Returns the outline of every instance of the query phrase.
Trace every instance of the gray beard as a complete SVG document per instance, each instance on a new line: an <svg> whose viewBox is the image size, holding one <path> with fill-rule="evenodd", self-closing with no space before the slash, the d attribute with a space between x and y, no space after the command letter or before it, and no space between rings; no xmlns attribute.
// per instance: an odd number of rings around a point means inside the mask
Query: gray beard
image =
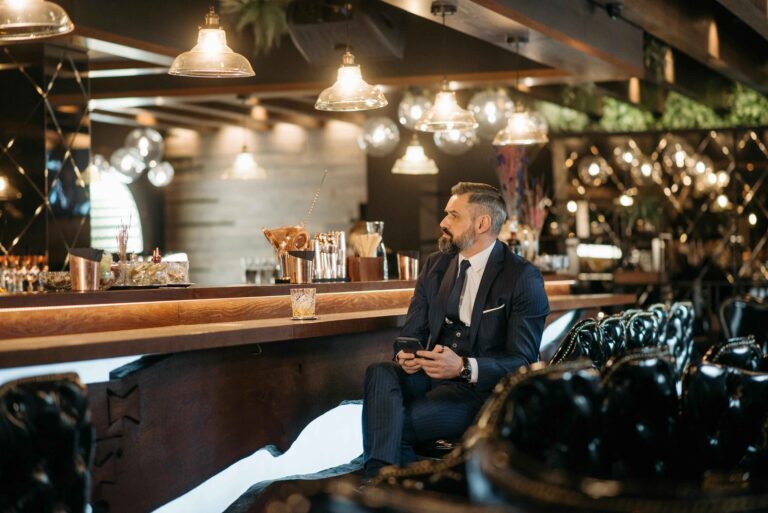
<svg viewBox="0 0 768 513"><path fill-rule="evenodd" d="M451 255L457 253L459 250L458 246L450 239L446 236L441 236L438 240L438 248L440 252L444 254Z"/></svg>
<svg viewBox="0 0 768 513"><path fill-rule="evenodd" d="M450 238L443 234L438 240L438 247L440 252L444 254L454 254L465 249L470 247L475 243L476 237L474 230L472 232L467 234L464 238Z"/></svg>

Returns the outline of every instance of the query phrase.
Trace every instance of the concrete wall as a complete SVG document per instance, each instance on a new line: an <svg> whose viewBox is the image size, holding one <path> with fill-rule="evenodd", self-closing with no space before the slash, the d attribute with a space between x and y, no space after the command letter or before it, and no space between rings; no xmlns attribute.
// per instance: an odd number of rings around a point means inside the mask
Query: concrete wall
<svg viewBox="0 0 768 513"><path fill-rule="evenodd" d="M278 124L269 132L246 132L237 128L226 128L214 134L201 135L191 131L173 130L166 135L166 158L176 164L176 179L164 190L165 218L165 252L185 251L190 257L190 280L196 283L210 285L234 284L242 281L241 257L272 258L273 253L260 228L301 223L326 168L329 172L312 216L305 225L311 233L338 228L348 230L359 217L360 206L367 201L366 170L365 155L357 148L356 139L360 130L357 126L340 122L328 122L323 129L311 130L294 125ZM222 180L220 176L228 170L245 141L269 176L264 180Z"/></svg>

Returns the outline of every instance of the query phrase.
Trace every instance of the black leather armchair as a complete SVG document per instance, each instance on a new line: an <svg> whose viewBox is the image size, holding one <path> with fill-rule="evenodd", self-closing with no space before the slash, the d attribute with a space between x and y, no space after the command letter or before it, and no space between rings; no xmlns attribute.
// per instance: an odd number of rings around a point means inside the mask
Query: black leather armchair
<svg viewBox="0 0 768 513"><path fill-rule="evenodd" d="M94 435L87 403L86 390L75 374L63 374L23 379L10 382L0 387L0 512L35 513L83 512L88 504L90 491L90 471L93 453Z"/></svg>
<svg viewBox="0 0 768 513"><path fill-rule="evenodd" d="M728 299L723 302L720 309L720 321L726 339L754 335L757 343L766 351L768 344L768 300L747 296L737 296Z"/></svg>

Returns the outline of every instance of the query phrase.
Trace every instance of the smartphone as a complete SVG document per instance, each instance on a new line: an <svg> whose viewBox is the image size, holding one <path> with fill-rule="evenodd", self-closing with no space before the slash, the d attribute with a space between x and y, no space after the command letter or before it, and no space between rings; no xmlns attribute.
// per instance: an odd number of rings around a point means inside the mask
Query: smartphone
<svg viewBox="0 0 768 513"><path fill-rule="evenodd" d="M421 343L420 340L414 337L397 337L395 340L395 352L396 354L401 351L408 353L415 354L416 351L423 350L424 348Z"/></svg>

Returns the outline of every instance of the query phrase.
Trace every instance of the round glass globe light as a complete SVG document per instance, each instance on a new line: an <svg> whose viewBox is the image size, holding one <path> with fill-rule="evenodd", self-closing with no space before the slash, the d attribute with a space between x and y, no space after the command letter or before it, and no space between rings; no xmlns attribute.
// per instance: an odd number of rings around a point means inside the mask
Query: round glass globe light
<svg viewBox="0 0 768 513"><path fill-rule="evenodd" d="M432 101L426 96L422 94L415 94L408 91L404 96L398 107L398 119L401 125L412 131L416 124L421 118L432 106Z"/></svg>
<svg viewBox="0 0 768 513"><path fill-rule="evenodd" d="M164 140L161 134L156 130L149 128L137 128L129 133L125 141L125 147L137 149L142 159L147 163L152 161L159 162L162 160L164 153Z"/></svg>
<svg viewBox="0 0 768 513"><path fill-rule="evenodd" d="M121 180L125 183L131 183L141 176L146 167L146 165L138 149L134 148L128 148L124 147L117 150L111 155L110 160L113 169L121 176Z"/></svg>
<svg viewBox="0 0 768 513"><path fill-rule="evenodd" d="M470 100L468 104L468 108L473 114L478 124L477 131L477 135L483 139L492 140L506 126L508 118L513 111L514 105L507 92L503 89L490 89L476 93Z"/></svg>
<svg viewBox="0 0 768 513"><path fill-rule="evenodd" d="M400 134L399 129L393 121L385 117L374 117L367 120L363 126L363 132L358 138L358 146L367 154L374 157L382 157L390 153L397 147L400 140Z"/></svg>
<svg viewBox="0 0 768 513"><path fill-rule="evenodd" d="M465 153L475 145L478 141L476 131L472 129L466 130L452 130L439 132L435 132L433 138L435 145L443 152L449 155L459 155Z"/></svg>

